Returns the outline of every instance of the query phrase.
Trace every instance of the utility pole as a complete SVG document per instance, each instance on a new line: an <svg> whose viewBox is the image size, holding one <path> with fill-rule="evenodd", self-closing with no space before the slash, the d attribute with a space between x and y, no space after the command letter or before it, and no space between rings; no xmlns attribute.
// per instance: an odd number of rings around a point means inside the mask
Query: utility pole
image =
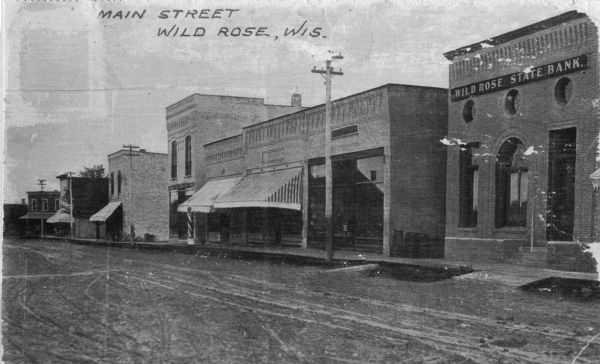
<svg viewBox="0 0 600 364"><path fill-rule="evenodd" d="M40 228L41 226L40 234L40 238L43 238L44 234L44 220L42 215L40 218ZM46 180L44 179L39 179L38 181L38 185L40 185L41 191L42 193L44 190L44 188L46 184ZM43 207L43 203L41 203L40 209L41 211Z"/></svg>
<svg viewBox="0 0 600 364"><path fill-rule="evenodd" d="M73 226L74 222L73 211L74 208L73 203L72 179L72 175L75 173L70 171L64 174L68 174L69 178L69 196L70 202L69 200L70 224L70 237L73 238Z"/></svg>
<svg viewBox="0 0 600 364"><path fill-rule="evenodd" d="M332 213L333 192L332 175L331 150L331 126L332 122L331 117L331 77L335 75L343 76L342 70L335 71L331 65L334 60L343 59L343 55L339 54L333 56L325 62L326 68L317 70L315 65L311 71L313 73L318 73L325 79L326 91L325 128L325 213L326 235L325 246L326 250L325 257L325 262L331 263L333 259L333 236Z"/></svg>
<svg viewBox="0 0 600 364"><path fill-rule="evenodd" d="M139 146L129 144L127 145L123 145L123 147L128 149L129 151L130 168L129 181L128 186L129 184L129 200L127 205L130 207L133 206L132 200L133 178L133 150L139 148ZM132 217L133 212L130 208L128 220L130 221L130 229L131 241L135 241L135 228ZM125 206L123 206L123 210L125 211Z"/></svg>

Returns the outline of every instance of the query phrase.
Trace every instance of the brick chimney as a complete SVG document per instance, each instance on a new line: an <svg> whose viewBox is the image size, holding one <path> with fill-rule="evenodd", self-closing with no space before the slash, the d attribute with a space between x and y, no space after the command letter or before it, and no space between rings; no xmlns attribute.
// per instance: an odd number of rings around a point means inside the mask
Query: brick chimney
<svg viewBox="0 0 600 364"><path fill-rule="evenodd" d="M297 92L294 92L291 97L291 106L294 107L301 107L302 105L302 101L301 94Z"/></svg>

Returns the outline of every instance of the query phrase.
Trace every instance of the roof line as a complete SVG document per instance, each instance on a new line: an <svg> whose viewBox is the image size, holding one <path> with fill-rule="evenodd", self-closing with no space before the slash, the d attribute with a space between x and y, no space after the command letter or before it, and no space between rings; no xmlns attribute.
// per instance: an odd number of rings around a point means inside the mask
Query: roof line
<svg viewBox="0 0 600 364"><path fill-rule="evenodd" d="M455 57L475 52L483 49L482 43L494 46L504 43L560 24L569 21L585 17L587 17L587 15L574 10L549 18L508 32L497 36L492 37L470 45L464 46L454 50L443 53L446 58L452 61Z"/></svg>
<svg viewBox="0 0 600 364"><path fill-rule="evenodd" d="M242 136L244 135L242 133L231 136L227 137L217 140L204 144L203 147L205 147L214 144L218 143L231 139Z"/></svg>
<svg viewBox="0 0 600 364"><path fill-rule="evenodd" d="M407 84L389 83L386 84L382 85L369 89L356 93L333 100L332 99L332 103L344 100L366 93L374 91L380 89L400 86L401 87L407 87L423 89L430 89L448 91L447 88L429 86L413 85ZM314 106L307 107L301 110L288 114L283 115L263 121L246 126L242 128L242 130L279 119L302 113L303 112L308 112L314 109L326 106L322 103Z"/></svg>

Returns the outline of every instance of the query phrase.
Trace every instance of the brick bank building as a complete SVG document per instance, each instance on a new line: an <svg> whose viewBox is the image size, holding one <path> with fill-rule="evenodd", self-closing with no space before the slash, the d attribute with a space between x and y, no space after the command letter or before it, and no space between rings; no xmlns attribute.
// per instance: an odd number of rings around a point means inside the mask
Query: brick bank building
<svg viewBox="0 0 600 364"><path fill-rule="evenodd" d="M443 236L445 224L445 195L446 149L439 141L447 135L447 89L393 84L389 84L333 101L331 138L333 183L333 220L334 248L381 252L387 255L420 256L441 256L443 252ZM196 240L229 244L274 245L323 248L325 238L325 105L319 105L244 127L239 134L205 144L203 154L207 182L199 191L177 208L181 214L189 210L196 216L205 216L205 226L196 231Z"/></svg>
<svg viewBox="0 0 600 364"><path fill-rule="evenodd" d="M589 177L598 167L598 138L600 130L599 106L598 43L597 26L584 14L573 11L444 54L450 61L450 93L448 134L450 143L447 166L447 193L446 258L510 259L529 250L554 267L570 264L569 252L576 241L588 242L599 239L599 200Z"/></svg>

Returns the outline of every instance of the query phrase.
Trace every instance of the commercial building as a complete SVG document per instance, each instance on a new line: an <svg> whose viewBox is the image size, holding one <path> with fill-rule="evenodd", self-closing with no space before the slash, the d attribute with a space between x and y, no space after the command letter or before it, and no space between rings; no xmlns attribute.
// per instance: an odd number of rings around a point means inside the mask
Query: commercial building
<svg viewBox="0 0 600 364"><path fill-rule="evenodd" d="M58 176L60 187L60 203L59 210L47 220L48 223L55 224L55 228L59 230L61 234L68 235L78 238L96 238L104 236L104 231L101 227L89 221L89 218L108 203L108 178L99 178L77 177L66 173Z"/></svg>
<svg viewBox="0 0 600 364"><path fill-rule="evenodd" d="M209 142L234 135L243 127L254 123L297 111L302 109L300 94L294 94L290 106L266 104L262 98L256 98L193 94L167 107L166 114L170 168L168 172L169 212L169 229L171 237L186 238L186 214L176 212L178 205L191 196L206 182L203 145ZM198 226L203 226L203 221L197 220Z"/></svg>
<svg viewBox="0 0 600 364"><path fill-rule="evenodd" d="M148 240L168 240L168 204L169 204L167 191L168 175L168 156L164 153L154 153L141 149L139 150L120 150L108 155L108 186L107 194L109 202L105 206L90 217L90 221L101 225L105 230L105 237L113 240L141 238Z"/></svg>
<svg viewBox="0 0 600 364"><path fill-rule="evenodd" d="M572 11L444 54L450 61L449 141L447 187L446 257L485 260L501 260L537 256L540 263L555 268L578 269L580 249L576 242L598 241L600 234L598 192L594 192L590 176L599 168L598 139L600 130L599 107L598 40L597 26L584 14Z"/></svg>
<svg viewBox="0 0 600 364"><path fill-rule="evenodd" d="M446 148L440 141L447 135L447 89L393 84L389 84L333 101L331 141L333 180L333 227L335 248L382 252L387 255L418 256L441 256L443 249L445 202ZM207 183L192 197L178 207L181 214L189 211L196 216L208 216L204 225L195 231L195 240L233 244L279 245L323 248L325 236L324 206L325 202L324 160L325 152L325 105L318 105L294 113L244 127L241 134L204 144L204 153Z"/></svg>
<svg viewBox="0 0 600 364"><path fill-rule="evenodd" d="M7 203L3 204L3 236L21 236L25 234L26 230L26 220L20 218L27 214L28 210L28 206L25 200L26 199L22 199L22 203L18 204L14 203Z"/></svg>
<svg viewBox="0 0 600 364"><path fill-rule="evenodd" d="M47 220L59 210L60 193L58 190L50 191L27 191L27 214L19 218L27 221L25 227L27 235L32 235L39 236L53 234L54 232L53 226L47 224Z"/></svg>

